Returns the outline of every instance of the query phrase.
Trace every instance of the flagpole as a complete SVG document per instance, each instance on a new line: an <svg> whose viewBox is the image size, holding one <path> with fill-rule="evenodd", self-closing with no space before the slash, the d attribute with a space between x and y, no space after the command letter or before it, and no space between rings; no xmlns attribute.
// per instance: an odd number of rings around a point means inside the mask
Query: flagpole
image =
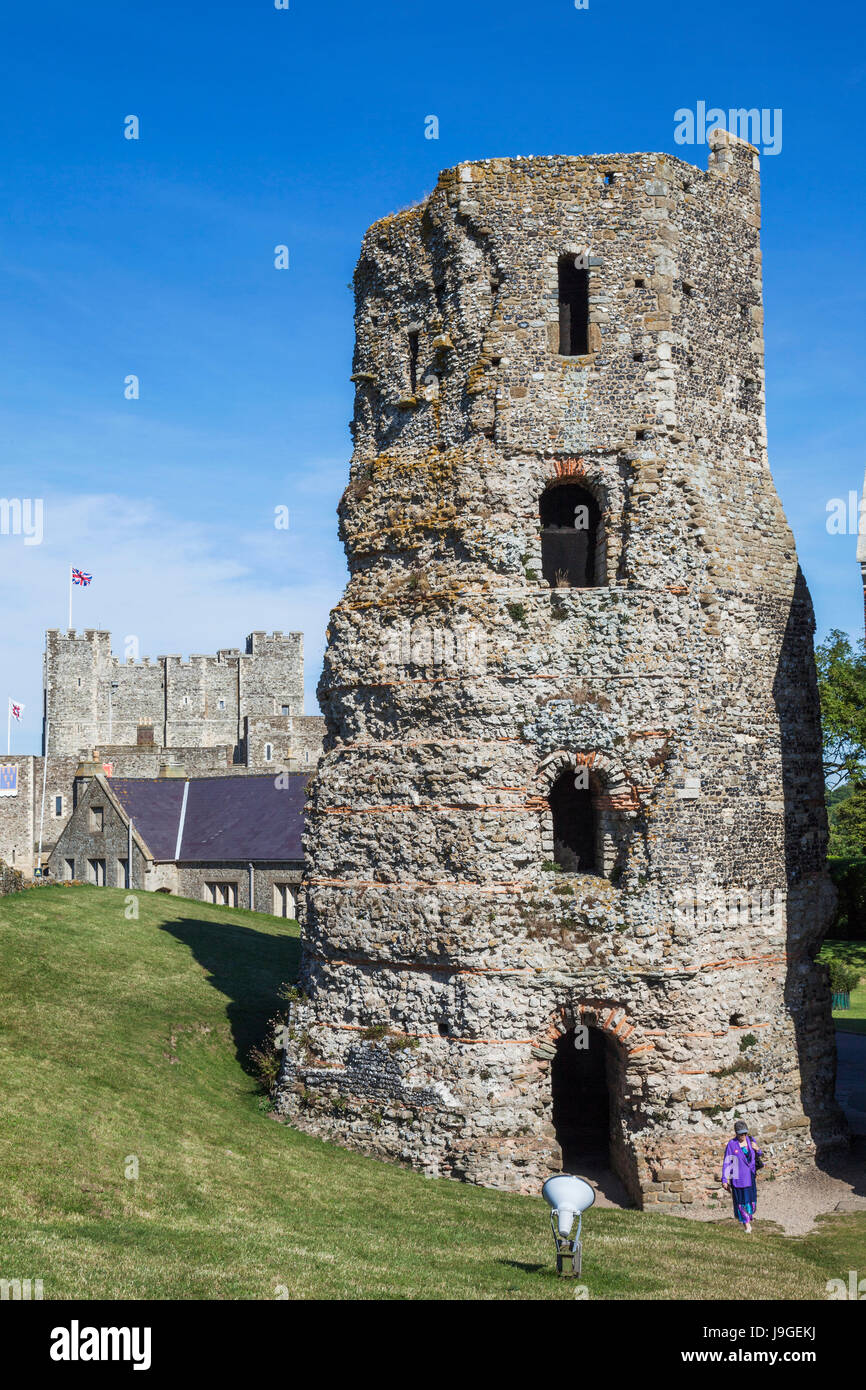
<svg viewBox="0 0 866 1390"><path fill-rule="evenodd" d="M68 630L71 630L72 626L72 567L70 563L68 575Z"/></svg>
<svg viewBox="0 0 866 1390"><path fill-rule="evenodd" d="M11 754L11 716L12 704L11 697L8 697L7 708L7 755Z"/></svg>
<svg viewBox="0 0 866 1390"><path fill-rule="evenodd" d="M50 718L47 717L45 727L45 741L43 763L43 773L38 852L38 861L37 866L39 869L41 878L41 862L43 839L44 816L49 749L50 729Z"/></svg>

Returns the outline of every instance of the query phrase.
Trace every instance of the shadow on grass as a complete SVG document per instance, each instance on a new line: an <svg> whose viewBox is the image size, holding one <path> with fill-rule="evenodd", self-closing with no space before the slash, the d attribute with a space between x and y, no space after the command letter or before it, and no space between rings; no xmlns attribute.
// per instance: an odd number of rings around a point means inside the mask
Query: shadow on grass
<svg viewBox="0 0 866 1390"><path fill-rule="evenodd" d="M550 1269L548 1265L537 1263L527 1263L503 1259L498 1259L497 1263L526 1273L533 1274Z"/></svg>
<svg viewBox="0 0 866 1390"><path fill-rule="evenodd" d="M186 917L164 923L161 928L189 947L196 960L207 973L209 983L227 998L226 1013L231 1028L237 1058L244 1070L252 1074L248 1056L251 1047L261 1045L268 1021L283 1007L278 994L281 985L296 980L299 966L300 944L296 937L264 933L248 927Z"/></svg>

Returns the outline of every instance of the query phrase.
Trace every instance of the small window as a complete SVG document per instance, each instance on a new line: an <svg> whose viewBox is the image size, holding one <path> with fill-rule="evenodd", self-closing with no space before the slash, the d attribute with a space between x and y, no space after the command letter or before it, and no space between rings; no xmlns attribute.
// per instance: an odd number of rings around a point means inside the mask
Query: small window
<svg viewBox="0 0 866 1390"><path fill-rule="evenodd" d="M118 858L117 865L117 887L129 887L127 875L128 858L123 858Z"/></svg>
<svg viewBox="0 0 866 1390"><path fill-rule="evenodd" d="M596 823L591 786L581 786L574 769L570 768L560 776L550 791L549 800L553 821L554 859L567 873L597 873Z"/></svg>
<svg viewBox="0 0 866 1390"><path fill-rule="evenodd" d="M189 696L182 696L182 705L185 707L189 705Z"/></svg>
<svg viewBox="0 0 866 1390"><path fill-rule="evenodd" d="M64 862L64 876L66 881L73 881L75 877L75 862L74 858L66 858Z"/></svg>
<svg viewBox="0 0 866 1390"><path fill-rule="evenodd" d="M606 185L610 185L614 184L615 180L615 173L611 171L607 171L604 176L604 180Z"/></svg>
<svg viewBox="0 0 866 1390"><path fill-rule="evenodd" d="M225 710L226 706L225 699L218 699L218 710Z"/></svg>
<svg viewBox="0 0 866 1390"><path fill-rule="evenodd" d="M284 716L291 716L291 706L287 705L281 705L281 714Z"/></svg>
<svg viewBox="0 0 866 1390"><path fill-rule="evenodd" d="M540 503L542 558L542 574L552 588L591 587L595 585L596 555L601 510L593 496L579 485L570 483L550 486L541 496Z"/></svg>
<svg viewBox="0 0 866 1390"><path fill-rule="evenodd" d="M224 906L236 907L238 898L238 884L227 882L206 882L204 890L204 897L205 901Z"/></svg>
<svg viewBox="0 0 866 1390"><path fill-rule="evenodd" d="M274 902L273 915L288 919L295 919L295 899L288 884L275 883L273 891L274 895Z"/></svg>
<svg viewBox="0 0 866 1390"><path fill-rule="evenodd" d="M55 817L62 817L63 813L63 798L61 794L54 797L54 811Z"/></svg>
<svg viewBox="0 0 866 1390"><path fill-rule="evenodd" d="M264 750L264 758L266 762L270 762L272 759L272 753L273 751L271 743L266 743Z"/></svg>
<svg viewBox="0 0 866 1390"><path fill-rule="evenodd" d="M573 255L559 257L558 270L559 313L559 354L565 356L579 356L588 354L588 329L589 307L588 270L577 265L577 258Z"/></svg>
<svg viewBox="0 0 866 1390"><path fill-rule="evenodd" d="M102 832L104 828L104 808L100 806L91 806L90 811L90 830L96 832Z"/></svg>
<svg viewBox="0 0 866 1390"><path fill-rule="evenodd" d="M419 331L413 330L408 333L409 355L410 386L413 395L417 388L417 374L419 351Z"/></svg>
<svg viewBox="0 0 866 1390"><path fill-rule="evenodd" d="M96 858L88 860L89 879L90 883L99 886L105 886L106 878L106 863L105 859Z"/></svg>

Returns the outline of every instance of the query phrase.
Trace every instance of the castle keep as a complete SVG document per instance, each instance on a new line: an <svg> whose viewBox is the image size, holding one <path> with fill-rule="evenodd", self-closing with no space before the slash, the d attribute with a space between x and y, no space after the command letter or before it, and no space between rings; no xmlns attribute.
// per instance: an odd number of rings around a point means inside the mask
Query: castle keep
<svg viewBox="0 0 866 1390"><path fill-rule="evenodd" d="M214 655L193 655L186 662L177 654L122 662L111 653L111 633L87 629L84 633L47 631L44 661L45 718L51 725L51 751L61 755L89 746L148 747L164 750L229 748L234 763L256 764L264 760L264 744L278 733L284 743L294 716L303 714L303 633L255 632L248 637L243 655L238 648L222 649Z"/></svg>
<svg viewBox="0 0 866 1390"><path fill-rule="evenodd" d="M312 772L320 755L324 726L322 717L304 715L303 634L255 631L248 636L243 653L237 648L222 649L214 655L193 655L185 662L178 654L122 661L112 654L109 631L47 631L43 667L44 709L42 757L12 756L3 763L14 776L14 794L0 794L0 859L30 875L36 865L36 851L41 840L44 862L55 847L74 809L78 765L120 778L155 778L164 770L211 776L245 775L260 772Z"/></svg>
<svg viewBox="0 0 866 1390"><path fill-rule="evenodd" d="M331 619L321 699L329 733L308 816L301 1001L293 1005L278 1105L301 1129L438 1173L520 1190L555 1171L611 1162L636 1201L673 1210L716 1197L721 1153L735 1116L747 1118L779 1175L804 1168L845 1134L834 1099L834 1049L825 972L813 962L834 902L823 864L826 836L811 605L768 466L765 435L758 157L752 147L717 130L705 172L662 154L484 160L444 172L427 200L370 228L357 269L354 454L340 515L351 580Z"/></svg>

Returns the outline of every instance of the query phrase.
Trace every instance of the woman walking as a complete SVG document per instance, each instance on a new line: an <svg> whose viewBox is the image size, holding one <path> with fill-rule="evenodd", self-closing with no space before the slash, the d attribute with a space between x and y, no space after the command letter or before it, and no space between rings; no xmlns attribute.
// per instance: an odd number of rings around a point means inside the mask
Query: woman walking
<svg viewBox="0 0 866 1390"><path fill-rule="evenodd" d="M756 1169L763 1166L761 1149L755 1149L746 1122L739 1120L734 1125L734 1137L727 1145L724 1156L722 1174L722 1185L725 1190L731 1190L735 1217L745 1227L745 1233L750 1234L757 1204Z"/></svg>

